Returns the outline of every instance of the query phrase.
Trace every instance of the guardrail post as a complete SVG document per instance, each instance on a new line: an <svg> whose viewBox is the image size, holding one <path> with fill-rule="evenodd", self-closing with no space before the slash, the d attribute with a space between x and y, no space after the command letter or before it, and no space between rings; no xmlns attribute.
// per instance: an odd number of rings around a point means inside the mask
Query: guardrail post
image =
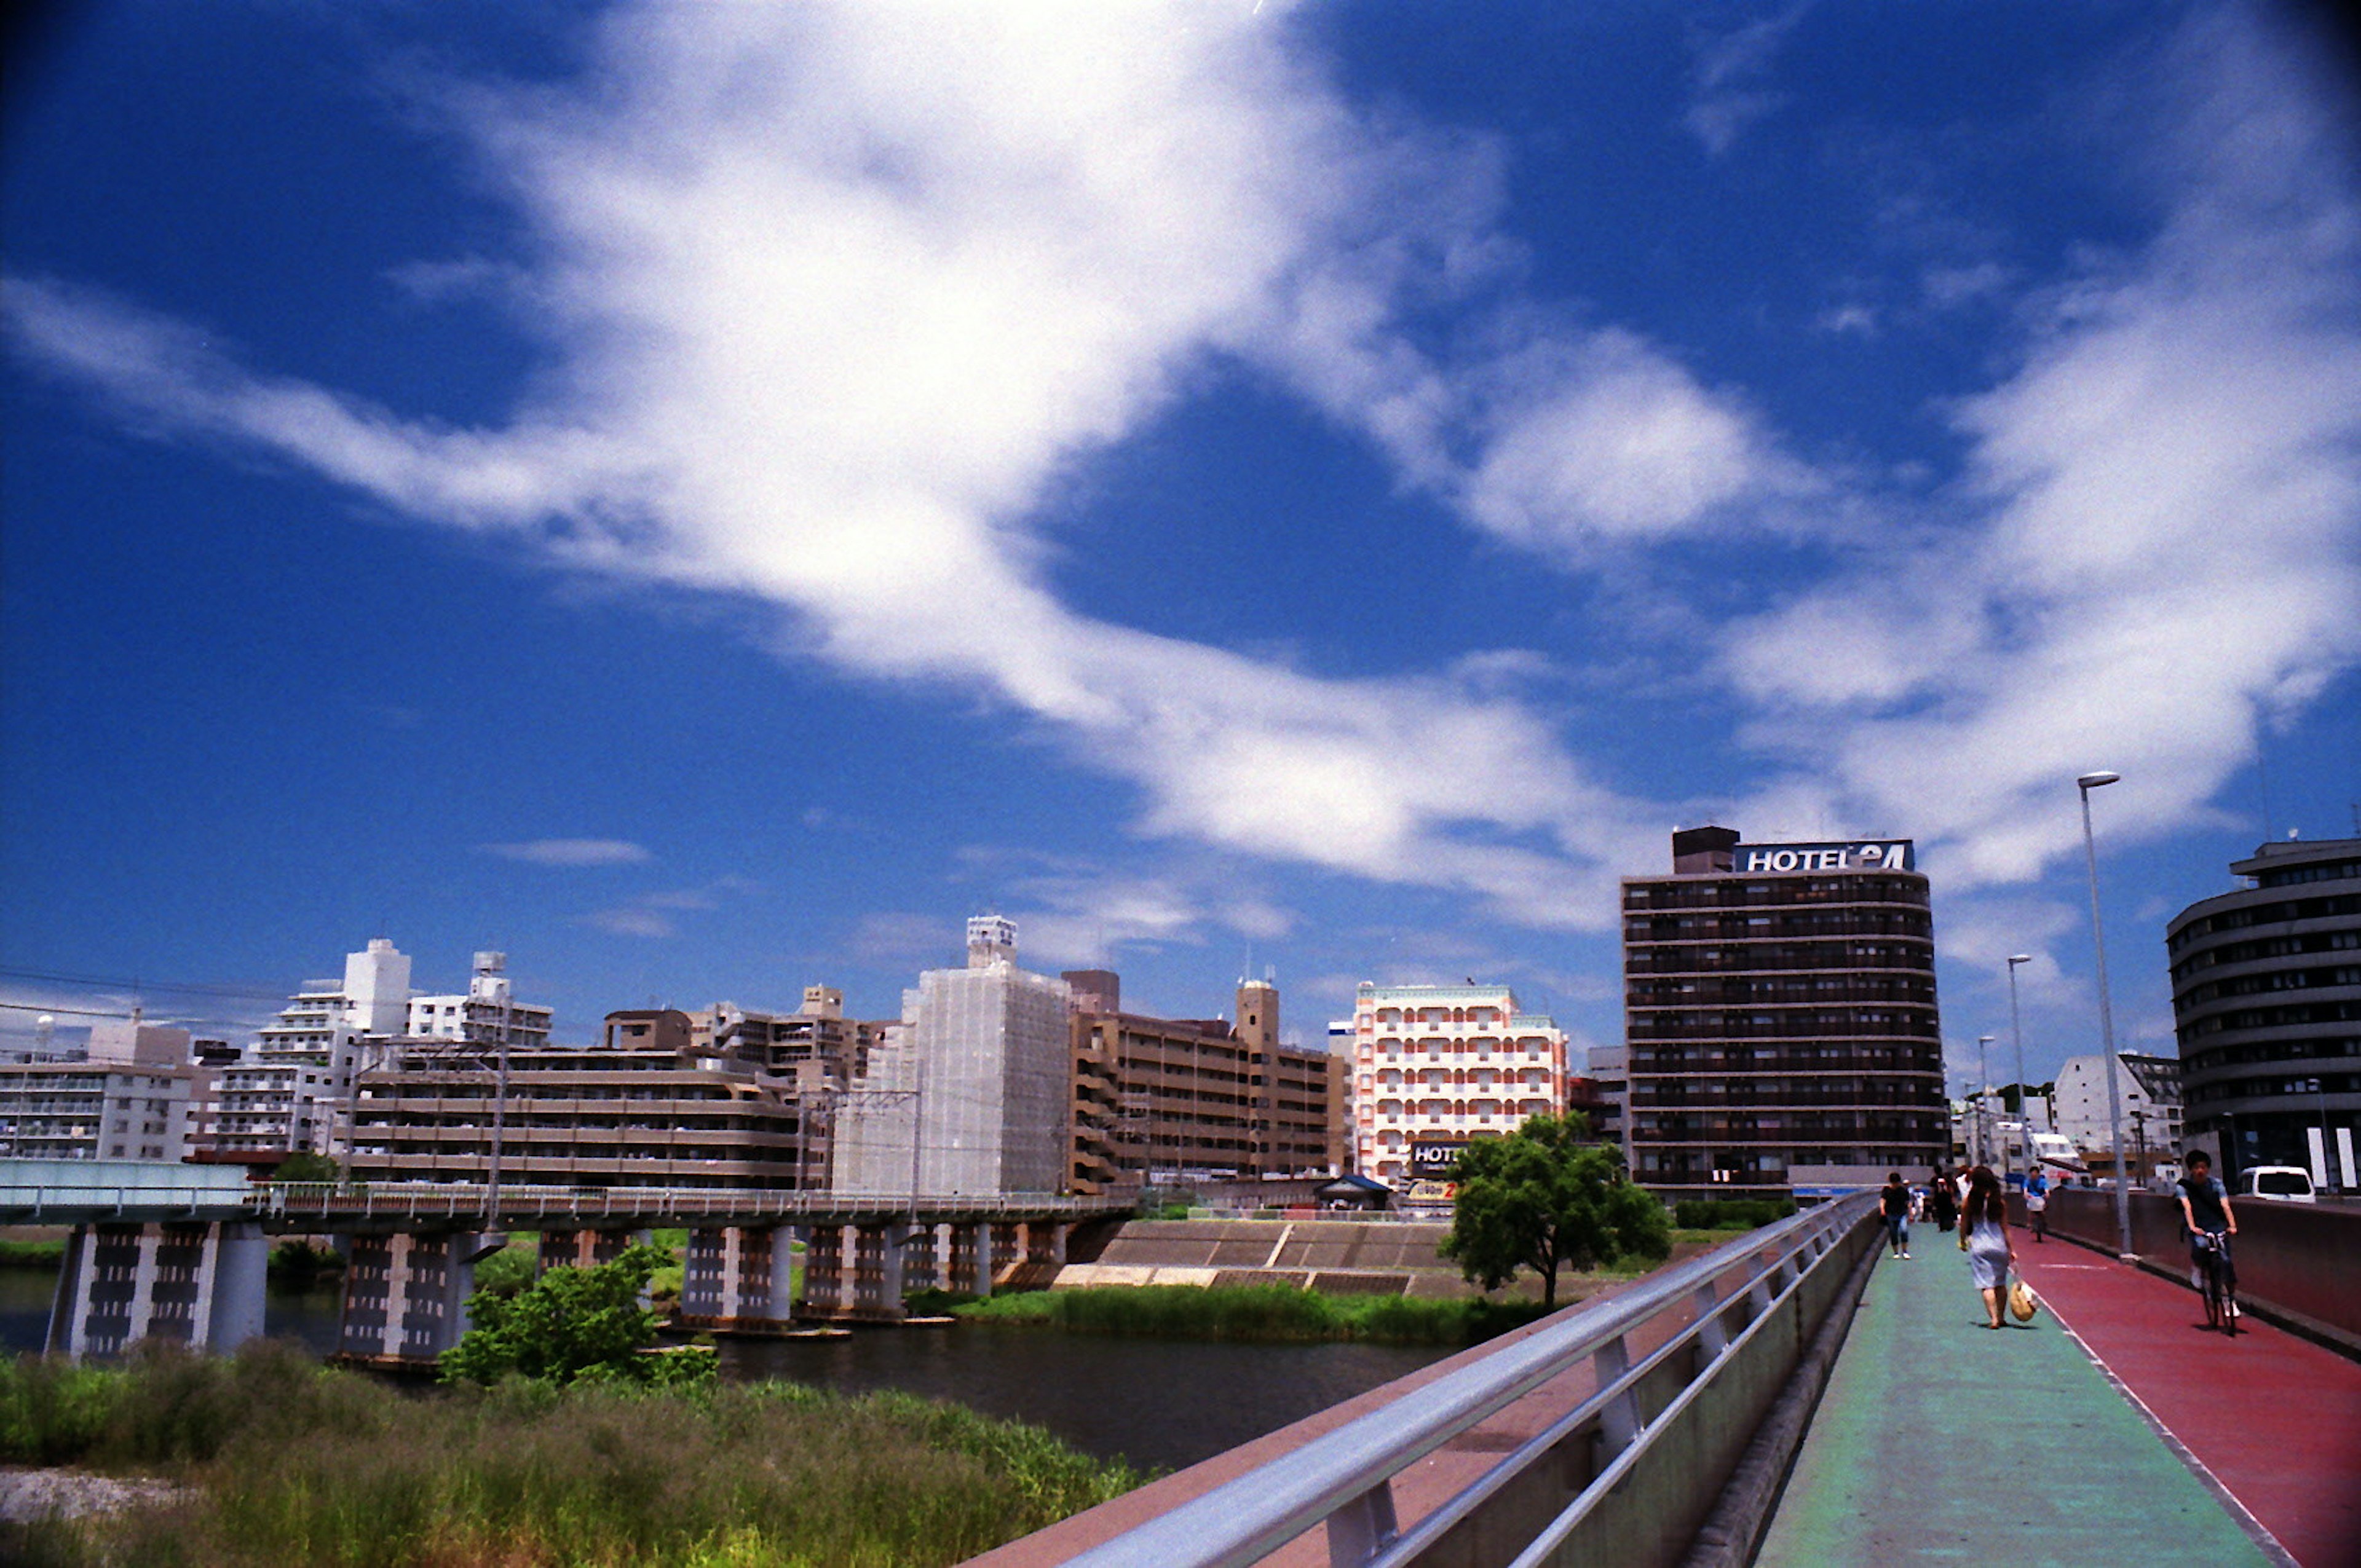
<svg viewBox="0 0 2361 1568"><path fill-rule="evenodd" d="M1698 1325L1697 1342L1707 1361L1718 1359L1727 1348L1730 1337L1721 1317L1722 1304L1718 1298L1713 1282L1708 1281L1697 1287L1692 1297L1694 1312Z"/></svg>
<svg viewBox="0 0 2361 1568"><path fill-rule="evenodd" d="M1360 1568L1397 1536L1399 1529L1390 1480L1382 1482L1347 1502L1328 1518L1326 1529L1330 1568Z"/></svg>
<svg viewBox="0 0 2361 1568"><path fill-rule="evenodd" d="M1602 1460L1612 1457L1630 1445L1640 1429L1636 1393L1628 1387L1607 1401L1600 1411L1598 1435ZM1620 1335L1599 1346L1592 1355L1597 1387L1602 1391L1630 1369L1630 1354L1625 1338Z"/></svg>

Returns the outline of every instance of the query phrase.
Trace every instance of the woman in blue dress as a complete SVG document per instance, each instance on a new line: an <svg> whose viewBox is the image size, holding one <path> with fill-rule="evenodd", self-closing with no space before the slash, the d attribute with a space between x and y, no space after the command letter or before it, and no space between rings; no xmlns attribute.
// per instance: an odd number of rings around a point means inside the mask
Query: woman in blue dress
<svg viewBox="0 0 2361 1568"><path fill-rule="evenodd" d="M1960 1218L1965 1246L1969 1255L1973 1283L1982 1295L1991 1329L2002 1329L2009 1276L2015 1259L2002 1183L1988 1167L1977 1166L1970 1175L1969 1191Z"/></svg>

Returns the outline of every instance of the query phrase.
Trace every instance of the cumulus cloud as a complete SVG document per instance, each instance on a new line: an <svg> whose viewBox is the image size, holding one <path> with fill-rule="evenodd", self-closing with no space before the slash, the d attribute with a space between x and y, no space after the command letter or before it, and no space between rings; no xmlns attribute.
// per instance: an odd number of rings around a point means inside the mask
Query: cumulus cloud
<svg viewBox="0 0 2361 1568"><path fill-rule="evenodd" d="M646 848L628 840L598 839L555 839L517 842L487 844L479 847L485 852L507 859L542 866L572 868L647 863L654 858Z"/></svg>
<svg viewBox="0 0 2361 1568"><path fill-rule="evenodd" d="M2314 694L2361 653L2361 203L2323 170L2343 169L2350 129L2284 86L2290 61L2258 33L2219 18L2185 41L2174 135L2159 157L2177 156L2177 205L2151 246L2097 263L2027 306L2036 335L2015 372L1950 411L1970 454L1964 478L1938 502L1955 521L1940 534L1904 530L1908 548L1883 552L1730 634L1726 668L1765 716L1763 731L1812 758L1838 818L1914 824L1946 845L1940 872L1952 887L2026 878L2077 838L2075 775L2103 765L2126 775L2104 804L2115 829L2145 834L2209 819L2209 802L2251 753L2259 722Z"/></svg>
<svg viewBox="0 0 2361 1568"><path fill-rule="evenodd" d="M1595 927L1613 920L1612 868L1655 862L1665 813L1603 786L1566 746L1555 717L1481 663L1432 675L1341 680L1094 620L1056 598L1042 569L1041 505L1073 466L1136 432L1207 374L1241 365L1308 401L1488 538L1571 570L1749 530L1817 531L1858 564L1730 635L1719 668L1759 718L1755 734L1809 762L1762 798L1951 841L1975 877L2026 876L2067 839L2054 784L2098 760L2142 776L2145 820L2188 822L2245 751L2257 704L2294 701L2355 656L2353 426L2352 212L2327 176L2301 176L2303 106L2262 103L2267 58L2191 60L2228 83L2197 111L2223 128L2176 223L2146 254L2038 302L2039 338L2016 373L1953 409L1973 471L1939 501L1949 526L1865 541L1835 530L1860 499L1792 454L1750 400L1631 329L1575 323L1518 301L1519 247L1501 232L1506 148L1350 104L1270 7L1076 5L1015 7L625 7L604 22L586 77L570 85L455 87L443 98L531 236L518 278L480 258L398 274L417 296L490 285L530 291L552 363L505 424L464 430L245 367L193 327L54 280L8 279L0 303L20 347L159 428L261 447L430 522L512 536L579 570L755 597L780 608L782 653L983 694L1030 718L1076 761L1136 783L1143 830L1379 880L1463 891L1517 921ZM1793 12L1701 52L1697 83L1730 135ZM646 852L617 840L488 847L538 864L627 864ZM653 936L678 912L643 901L596 918ZM1959 299L2007 281L1981 275L1947 283ZM1164 914L1145 902L1126 917L1151 935Z"/></svg>

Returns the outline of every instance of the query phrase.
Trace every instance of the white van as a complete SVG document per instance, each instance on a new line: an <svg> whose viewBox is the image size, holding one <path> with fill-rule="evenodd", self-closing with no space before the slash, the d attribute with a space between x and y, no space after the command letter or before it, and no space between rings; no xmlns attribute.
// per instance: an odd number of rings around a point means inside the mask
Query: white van
<svg viewBox="0 0 2361 1568"><path fill-rule="evenodd" d="M2243 1174L2238 1197L2313 1204L2317 1200L2312 1178L2303 1168L2290 1166L2258 1166L2248 1168Z"/></svg>

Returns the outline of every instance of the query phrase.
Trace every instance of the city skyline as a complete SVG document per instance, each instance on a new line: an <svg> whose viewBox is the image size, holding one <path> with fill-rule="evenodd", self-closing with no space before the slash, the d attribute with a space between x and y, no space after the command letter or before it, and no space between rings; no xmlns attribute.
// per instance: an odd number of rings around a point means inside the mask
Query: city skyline
<svg viewBox="0 0 2361 1568"><path fill-rule="evenodd" d="M2162 928L2266 838L2361 835L2361 209L2352 61L2296 7L1989 8L1429 9L1378 4L907 10L102 5L55 16L10 56L4 199L6 469L0 477L2 1044L24 1038L35 1006L120 1006L122 992L24 977L141 979L153 1020L240 1025L371 938L391 938L426 991L460 989L473 950L496 948L571 1042L620 1007L794 1009L805 984L840 985L855 1015L891 1018L921 970L955 965L969 915L1011 916L1027 969L1114 968L1139 1013L1210 1016L1239 977L1277 970L1285 1034L1316 1044L1362 981L1502 983L1588 1046L1621 1037L1616 879L1666 872L1669 829L1717 821L1754 842L1912 838L1930 881L1949 1065L2010 1072L2005 957L2020 951L2030 1075L2099 1048L2075 775L2121 772L2093 800L2120 1047L2173 1054Z"/></svg>

